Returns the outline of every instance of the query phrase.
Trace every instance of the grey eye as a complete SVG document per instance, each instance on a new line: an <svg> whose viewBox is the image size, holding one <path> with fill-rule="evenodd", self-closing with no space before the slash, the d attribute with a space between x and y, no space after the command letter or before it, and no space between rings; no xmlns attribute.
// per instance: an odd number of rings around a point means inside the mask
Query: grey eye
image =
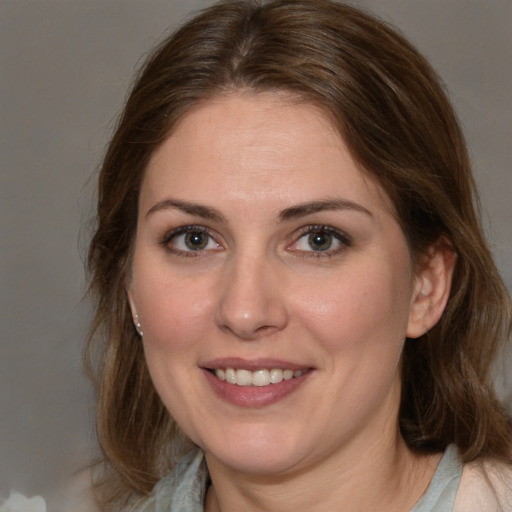
<svg viewBox="0 0 512 512"><path fill-rule="evenodd" d="M206 231L198 228L190 227L185 227L174 233L165 240L165 245L178 251L185 252L197 252L211 250L218 250L220 247L211 235Z"/></svg>
<svg viewBox="0 0 512 512"><path fill-rule="evenodd" d="M336 254L345 248L350 246L351 242L347 235L337 229L326 226L309 226L295 242L287 248L291 251L298 251L304 254L314 255L318 256L322 255L329 256Z"/></svg>
<svg viewBox="0 0 512 512"><path fill-rule="evenodd" d="M331 249L333 244L333 235L324 231L318 231L308 234L308 243L311 249L315 251L325 251Z"/></svg>
<svg viewBox="0 0 512 512"><path fill-rule="evenodd" d="M208 245L210 238L208 234L203 232L197 231L192 231L184 234L184 242L186 246L189 250L200 250L206 248Z"/></svg>

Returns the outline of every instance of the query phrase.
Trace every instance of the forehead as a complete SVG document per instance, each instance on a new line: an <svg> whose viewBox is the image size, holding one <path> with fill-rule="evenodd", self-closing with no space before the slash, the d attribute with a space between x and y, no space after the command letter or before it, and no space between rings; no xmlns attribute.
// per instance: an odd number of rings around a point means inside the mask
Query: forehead
<svg viewBox="0 0 512 512"><path fill-rule="evenodd" d="M386 195L367 173L361 170L329 116L322 109L286 93L261 93L237 92L217 96L200 104L186 114L174 128L167 140L157 149L149 163L142 194L158 195L172 190L173 195L190 194L211 198L219 194L229 194L252 204L260 195L278 194L283 200L308 201L313 195L321 198L335 192L341 194L367 191L388 203Z"/></svg>
<svg viewBox="0 0 512 512"><path fill-rule="evenodd" d="M304 100L296 94L283 91L269 92L237 91L238 90L219 94L197 103L180 118L169 134L168 143L176 142L176 146L185 143L188 148L201 143L204 151L215 150L221 154L228 150L230 154L243 147L247 148L267 145L267 147L281 145L283 150L288 146L292 138L296 140L307 138L311 144L307 149L311 150L313 145L330 145L339 147L345 144L326 110ZM157 149L153 156L152 160L158 159L161 152Z"/></svg>

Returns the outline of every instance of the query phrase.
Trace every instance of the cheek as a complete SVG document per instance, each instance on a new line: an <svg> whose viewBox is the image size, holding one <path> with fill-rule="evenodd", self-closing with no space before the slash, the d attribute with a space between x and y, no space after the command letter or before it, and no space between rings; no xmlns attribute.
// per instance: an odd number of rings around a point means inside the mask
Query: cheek
<svg viewBox="0 0 512 512"><path fill-rule="evenodd" d="M325 392L331 396L331 402L339 404L339 422L346 421L346 415L349 410L355 426L370 411L375 411L391 391L399 389L399 364L404 343L408 317L408 279L393 280L390 273L366 268L363 274L354 273L326 284L322 293L318 293L303 302L302 314L304 329L322 350L323 354L322 364L336 385L326 386Z"/></svg>
<svg viewBox="0 0 512 512"><path fill-rule="evenodd" d="M198 293L200 288L196 283L181 283L167 275L159 273L154 276L146 275L147 279L143 285L139 282L136 295L139 301L140 317L143 324L144 336L143 341L146 360L155 388L166 406L180 424L187 425L189 411L195 407L194 402L186 399L193 393L188 386L196 379L197 363L202 345L198 341L206 339L211 330L204 318L210 317L210 304L200 298L204 295Z"/></svg>
<svg viewBox="0 0 512 512"><path fill-rule="evenodd" d="M187 280L178 279L170 272L155 271L144 272L144 279L137 279L135 296L144 332L144 338L147 346L154 350L163 351L178 351L186 348L196 340L203 336L206 329L206 320L211 318L212 304L212 294L207 282L193 279ZM141 272L137 277L138 277L143 277Z"/></svg>
<svg viewBox="0 0 512 512"><path fill-rule="evenodd" d="M317 280L315 284L314 293L303 294L304 287L298 289L295 295L301 298L299 307L301 311L300 315L307 329L330 351L349 351L362 352L366 349L370 349L380 358L382 351L399 351L405 338L409 312L410 292L410 276L402 270L398 271L391 265L380 266L372 265L364 265L324 280Z"/></svg>

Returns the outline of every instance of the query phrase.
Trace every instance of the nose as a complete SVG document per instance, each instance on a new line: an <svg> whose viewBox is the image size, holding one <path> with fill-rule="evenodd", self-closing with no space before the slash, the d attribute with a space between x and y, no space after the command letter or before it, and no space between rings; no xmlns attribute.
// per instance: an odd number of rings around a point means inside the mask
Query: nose
<svg viewBox="0 0 512 512"><path fill-rule="evenodd" d="M272 334L283 329L288 324L288 315L283 292L283 274L279 270L278 265L266 260L262 257L252 257L244 258L240 257L231 263L223 277L223 282L220 288L220 294L216 312L216 321L219 328L232 334L240 339L248 341Z"/></svg>

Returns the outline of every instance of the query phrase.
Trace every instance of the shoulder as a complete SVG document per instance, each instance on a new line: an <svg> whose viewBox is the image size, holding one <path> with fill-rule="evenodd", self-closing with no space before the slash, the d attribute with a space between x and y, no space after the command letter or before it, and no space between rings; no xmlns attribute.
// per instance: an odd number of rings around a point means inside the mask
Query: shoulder
<svg viewBox="0 0 512 512"><path fill-rule="evenodd" d="M464 465L462 475L454 505L454 512L512 512L512 465L501 462L489 460L483 461L476 461Z"/></svg>

